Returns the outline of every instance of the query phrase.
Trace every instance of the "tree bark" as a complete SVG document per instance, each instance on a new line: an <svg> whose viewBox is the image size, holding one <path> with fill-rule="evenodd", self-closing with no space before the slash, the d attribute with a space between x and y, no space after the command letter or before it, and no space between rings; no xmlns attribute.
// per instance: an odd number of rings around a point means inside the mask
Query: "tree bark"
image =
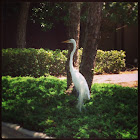
<svg viewBox="0 0 140 140"><path fill-rule="evenodd" d="M86 21L85 22L86 18L84 21L80 21L80 35L79 46L83 48L83 45L84 41L83 41L85 37L85 33ZM85 2L81 8L81 15L85 15L86 17L86 13L88 10L88 2Z"/></svg>
<svg viewBox="0 0 140 140"><path fill-rule="evenodd" d="M82 3L78 2L71 2L70 5L69 12L70 20L69 25L69 29L68 33L69 31L68 37L69 35L69 39L73 39L71 38L75 39L77 45L76 47L76 51L74 55L73 61L74 63L74 67L78 68L79 64L78 59L78 53L79 43L80 27L80 4ZM73 48L72 44L67 45L69 46L68 57L66 64L67 78L67 89L71 86L72 82L71 75L69 70L70 68L69 69L69 64L70 54L73 49Z"/></svg>
<svg viewBox="0 0 140 140"><path fill-rule="evenodd" d="M30 2L21 2L21 7L18 19L17 30L17 39L16 37L17 48L25 48L26 46L26 27L27 23L28 15L29 10Z"/></svg>
<svg viewBox="0 0 140 140"><path fill-rule="evenodd" d="M87 81L89 88L90 90L91 88L92 82L93 80L94 70L95 59L97 51L97 47L99 42L100 36L101 17L102 6L104 4L101 2L89 2L88 11L87 24L86 22L85 37L84 39L83 52L80 67L80 71L84 76Z"/></svg>

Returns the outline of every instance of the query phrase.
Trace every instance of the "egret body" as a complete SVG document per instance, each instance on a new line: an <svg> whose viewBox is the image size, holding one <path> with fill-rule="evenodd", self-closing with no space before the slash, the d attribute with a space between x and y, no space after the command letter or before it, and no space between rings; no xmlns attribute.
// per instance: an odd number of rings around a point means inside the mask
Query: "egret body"
<svg viewBox="0 0 140 140"><path fill-rule="evenodd" d="M72 43L73 45L73 50L70 55L70 59L69 63L70 71L72 78L72 80L76 89L79 94L78 98L78 102L77 106L79 109L81 113L81 109L83 104L83 100L86 99L86 100L90 99L90 93L88 85L85 78L84 77L80 72L73 67L73 56L76 50L76 41L73 39L69 39L71 40L64 41L61 43Z"/></svg>

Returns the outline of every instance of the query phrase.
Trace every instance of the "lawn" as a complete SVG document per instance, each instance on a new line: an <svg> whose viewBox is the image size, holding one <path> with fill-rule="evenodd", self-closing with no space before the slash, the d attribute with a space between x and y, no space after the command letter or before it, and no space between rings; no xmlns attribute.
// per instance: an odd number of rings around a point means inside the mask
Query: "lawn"
<svg viewBox="0 0 140 140"><path fill-rule="evenodd" d="M138 138L138 89L136 88L123 87L118 85L106 84L96 84L92 85L91 92L91 100L85 101L85 105L86 110L84 110L80 113L76 106L76 97L69 95L65 94L66 86L66 80L61 80L54 77L53 76L36 78L30 77L17 77L13 78L9 76L2 76L2 121L12 123L16 123L27 129L34 131L43 132L50 136L58 138L122 138Z"/></svg>

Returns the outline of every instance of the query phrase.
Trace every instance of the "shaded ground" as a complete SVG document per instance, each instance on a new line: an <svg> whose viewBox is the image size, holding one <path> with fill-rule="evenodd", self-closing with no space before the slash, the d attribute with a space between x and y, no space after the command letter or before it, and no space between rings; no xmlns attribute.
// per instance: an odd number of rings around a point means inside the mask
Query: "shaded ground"
<svg viewBox="0 0 140 140"><path fill-rule="evenodd" d="M11 128L4 125L2 125L2 138L32 138L32 137L25 134L19 132L14 129Z"/></svg>
<svg viewBox="0 0 140 140"><path fill-rule="evenodd" d="M128 71L122 72L119 74L111 74L95 75L94 78L93 83L103 83L118 84L123 86L134 87L138 87L138 72L137 70L135 71L130 71L130 72ZM20 131L17 130L21 127L19 126L11 127L7 126L2 123L2 138L35 138L35 136L27 135L28 134ZM60 79L64 79L67 77L60 77ZM39 136L39 134L34 133L34 135ZM32 132L27 130L25 130L29 132L28 133Z"/></svg>
<svg viewBox="0 0 140 140"><path fill-rule="evenodd" d="M134 81L130 82L129 83L127 82L123 82L117 83L120 85L126 87L138 87L138 81Z"/></svg>
<svg viewBox="0 0 140 140"><path fill-rule="evenodd" d="M2 122L2 138L39 138L52 139L52 137L49 137L45 134L33 131L30 131L26 129L21 128L19 125L15 124L8 123Z"/></svg>

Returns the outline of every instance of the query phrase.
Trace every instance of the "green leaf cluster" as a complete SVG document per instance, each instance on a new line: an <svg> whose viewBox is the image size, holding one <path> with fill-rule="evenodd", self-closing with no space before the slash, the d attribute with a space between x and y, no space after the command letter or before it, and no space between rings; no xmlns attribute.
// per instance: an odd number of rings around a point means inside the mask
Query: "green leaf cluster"
<svg viewBox="0 0 140 140"><path fill-rule="evenodd" d="M59 23L63 24L67 26L69 25L69 19L70 21L69 14L69 10L68 12L69 7L69 3L65 2L45 2L41 3L34 3L32 7L32 11L30 17L30 19L34 22L32 23L38 22L43 30L46 31L47 29L51 30L50 29L54 28L57 23ZM125 24L123 25L137 24L138 22L138 2L104 2L104 4L102 10L103 14L103 18L116 24ZM84 2L82 4L81 2L81 7L82 11L80 16L81 22L85 22L87 18L88 12L87 14L88 4L90 4L91 3ZM84 10L85 9L87 10Z"/></svg>
<svg viewBox="0 0 140 140"><path fill-rule="evenodd" d="M104 2L103 13L103 17L107 18L112 21L116 23L123 23L124 25L137 24L138 22L138 2L106 2L105 4Z"/></svg>
<svg viewBox="0 0 140 140"><path fill-rule="evenodd" d="M21 49L14 48L16 49L14 49L10 48L8 49L3 49L2 52L2 73L3 75L18 76L32 76L37 77L42 76L47 74L56 75L61 75L65 73L65 63L67 58L66 57L60 50L53 51L51 50L47 50L47 51L41 48L42 49L36 49L32 48L26 49L27 48Z"/></svg>
<svg viewBox="0 0 140 140"><path fill-rule="evenodd" d="M44 3L40 3L34 4L34 5L32 9L32 13L30 17L30 18L33 22L33 23L37 22L39 23L41 27L44 31L52 29L57 23L61 23L62 22L66 25L68 24L69 18L68 11L69 3L65 2L56 2L58 3L50 2L42 2Z"/></svg>
<svg viewBox="0 0 140 140"><path fill-rule="evenodd" d="M97 53L96 58L96 62L94 72L98 74L105 73L103 72L108 73L118 73L125 68L125 60L126 54L125 56L125 51L121 50L119 51L115 50L107 51L98 50Z"/></svg>
<svg viewBox="0 0 140 140"><path fill-rule="evenodd" d="M118 85L108 84L96 84L92 85L91 92L91 99L85 102L84 106L85 110L80 113L76 106L76 100L75 96L65 94L66 86L66 80L60 80L52 76L36 78L30 77L17 77L13 78L9 76L2 76L2 121L13 123L16 123L29 130L43 132L50 136L58 138L93 138L91 139L99 138L103 138L118 139L125 138L138 139L138 89L136 88L123 87Z"/></svg>

